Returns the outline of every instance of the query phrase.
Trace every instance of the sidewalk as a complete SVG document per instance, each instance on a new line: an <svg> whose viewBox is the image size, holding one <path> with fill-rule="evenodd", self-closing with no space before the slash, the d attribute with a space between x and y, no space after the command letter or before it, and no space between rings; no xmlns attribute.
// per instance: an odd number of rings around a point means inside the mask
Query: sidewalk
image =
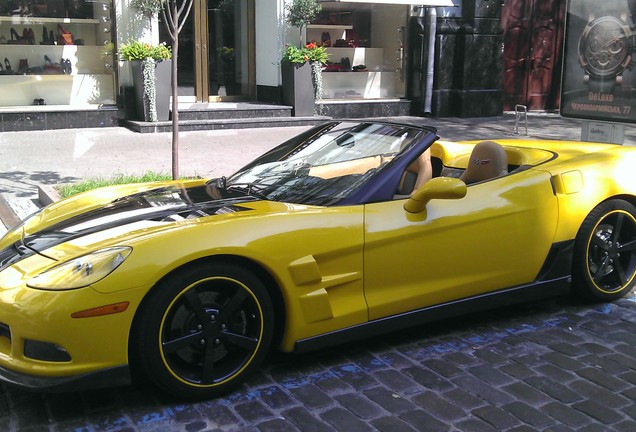
<svg viewBox="0 0 636 432"><path fill-rule="evenodd" d="M138 175L148 171L171 173L171 133L139 134L124 128L104 128L0 133L0 196L0 207L8 205L13 213L22 218L37 208L37 185L78 181L85 178L109 177L120 173ZM198 175L206 178L231 174L258 155L310 127L292 127L184 132L180 134L179 162L181 175ZM438 129L440 137L447 140L513 138L525 138L525 124L519 123L519 135L513 135L515 116L509 114L499 117L477 118L432 118L424 121ZM582 121L565 119L553 114L530 114L528 118L528 137L539 139L580 140ZM636 145L635 129L630 126L626 128L625 145ZM0 224L0 235L7 229ZM0 208L0 217L8 210Z"/></svg>

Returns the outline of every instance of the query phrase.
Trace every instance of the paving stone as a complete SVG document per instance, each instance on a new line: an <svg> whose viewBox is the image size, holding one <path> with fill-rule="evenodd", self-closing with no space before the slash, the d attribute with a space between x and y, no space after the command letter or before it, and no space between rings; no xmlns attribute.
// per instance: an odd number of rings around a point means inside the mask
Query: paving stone
<svg viewBox="0 0 636 432"><path fill-rule="evenodd" d="M586 353L601 355L605 355L609 354L614 351L606 346L596 342L582 342L579 346L586 351Z"/></svg>
<svg viewBox="0 0 636 432"><path fill-rule="evenodd" d="M543 412L550 416L559 422L573 428L580 428L590 423L591 421L590 417L575 409L567 405L556 402L552 402L541 407L542 412Z"/></svg>
<svg viewBox="0 0 636 432"><path fill-rule="evenodd" d="M484 364L468 368L468 371L477 377L486 382L490 384L496 386L500 386L512 382L513 378L490 365Z"/></svg>
<svg viewBox="0 0 636 432"><path fill-rule="evenodd" d="M315 385L321 389L328 394L332 395L347 392L352 389L351 385L350 385L334 375L330 374L325 374L325 375L315 380Z"/></svg>
<svg viewBox="0 0 636 432"><path fill-rule="evenodd" d="M624 380L619 379L597 368L589 367L575 371L579 376L597 384L609 390L616 392L623 391L631 386Z"/></svg>
<svg viewBox="0 0 636 432"><path fill-rule="evenodd" d="M378 356L384 363L388 365L394 369L402 369L407 367L411 367L415 364L409 359L397 352L388 352L386 353L382 353Z"/></svg>
<svg viewBox="0 0 636 432"><path fill-rule="evenodd" d="M350 412L342 408L333 408L321 414L321 417L334 427L336 429L341 432L352 432L371 431L374 429L369 424L356 417Z"/></svg>
<svg viewBox="0 0 636 432"><path fill-rule="evenodd" d="M453 422L466 416L465 406L460 407L442 397L434 392L428 391L418 395L411 400L422 408L428 413L443 421Z"/></svg>
<svg viewBox="0 0 636 432"><path fill-rule="evenodd" d="M622 410L628 417L632 419L632 421L636 421L636 404L630 404L622 409Z"/></svg>
<svg viewBox="0 0 636 432"><path fill-rule="evenodd" d="M582 399L581 396L557 382L545 377L538 376L536 377L531 377L523 380L529 385L547 394L555 399L565 403L571 403Z"/></svg>
<svg viewBox="0 0 636 432"><path fill-rule="evenodd" d="M548 349L549 348L554 351L565 355L571 357L575 357L586 353L588 352L579 345L574 345L570 343L564 342L558 342L548 345Z"/></svg>
<svg viewBox="0 0 636 432"><path fill-rule="evenodd" d="M608 335L607 337L614 341L621 342L625 342L629 344L633 344L636 345L636 335L631 332L626 332L622 331L620 332L614 332Z"/></svg>
<svg viewBox="0 0 636 432"><path fill-rule="evenodd" d="M368 352L360 352L353 355L349 355L346 357L350 360L362 370L368 373L376 371L381 370L387 369L388 365L384 363L381 359L373 355Z"/></svg>
<svg viewBox="0 0 636 432"><path fill-rule="evenodd" d="M538 353L531 353L515 357L514 360L517 364L520 364L529 368L537 367L541 365L545 364L545 360L540 357Z"/></svg>
<svg viewBox="0 0 636 432"><path fill-rule="evenodd" d="M383 408L362 395L357 393L348 393L346 394L336 396L335 399L345 408L350 411L358 417L364 419L369 419L379 417L385 413Z"/></svg>
<svg viewBox="0 0 636 432"><path fill-rule="evenodd" d="M230 425L235 424L240 424L239 418L226 406L216 402L216 401L211 404L204 404L199 408L202 412L206 419L207 418L213 420L213 424L221 427Z"/></svg>
<svg viewBox="0 0 636 432"><path fill-rule="evenodd" d="M478 408L472 411L474 415L480 418L499 430L507 429L519 425L520 421L515 417L503 410L491 405L489 405L484 407Z"/></svg>
<svg viewBox="0 0 636 432"><path fill-rule="evenodd" d="M634 420L627 420L620 423L613 425L612 424L612 429L616 432L634 432L635 426Z"/></svg>
<svg viewBox="0 0 636 432"><path fill-rule="evenodd" d="M558 352L552 352L545 354L541 357L556 366L564 369L573 371L582 368L586 365L570 357Z"/></svg>
<svg viewBox="0 0 636 432"><path fill-rule="evenodd" d="M461 367L470 365L478 363L478 359L476 359L474 355L470 355L466 353L462 352L451 352L453 353L448 353L442 356L442 359L449 362Z"/></svg>
<svg viewBox="0 0 636 432"><path fill-rule="evenodd" d="M199 420L201 421L188 421L185 425L185 431L188 432L198 432L203 430L207 428L207 422L205 421Z"/></svg>
<svg viewBox="0 0 636 432"><path fill-rule="evenodd" d="M560 383L565 384L574 380L578 377L571 371L552 365L554 364L545 364L535 368L537 374L552 380Z"/></svg>
<svg viewBox="0 0 636 432"><path fill-rule="evenodd" d="M636 346L628 345L629 344L620 343L615 347L616 351L620 352L624 354L630 358L636 358Z"/></svg>
<svg viewBox="0 0 636 432"><path fill-rule="evenodd" d="M396 417L392 416L387 416L381 418L375 419L370 422L377 432L416 432L418 431L404 421Z"/></svg>
<svg viewBox="0 0 636 432"><path fill-rule="evenodd" d="M354 364L346 364L333 369L332 370L341 380L358 390L370 387L378 384L375 379L364 371L358 366Z"/></svg>
<svg viewBox="0 0 636 432"><path fill-rule="evenodd" d="M295 388L289 390L292 395L298 400L308 407L313 409L326 407L332 404L334 400L314 384L307 385Z"/></svg>
<svg viewBox="0 0 636 432"><path fill-rule="evenodd" d="M603 406L615 408L621 408L630 404L632 402L619 394L608 390L600 386L590 382L582 380L579 380L569 384L570 389L576 392L582 396L594 400L602 401Z"/></svg>
<svg viewBox="0 0 636 432"><path fill-rule="evenodd" d="M399 415L399 417L416 430L422 432L447 432L449 428L447 424L439 420L422 410L414 410Z"/></svg>
<svg viewBox="0 0 636 432"><path fill-rule="evenodd" d="M376 380L389 388L394 392L407 395L417 391L421 388L417 383L407 377L399 371L392 369L388 370L384 370L375 372L373 374Z"/></svg>
<svg viewBox="0 0 636 432"><path fill-rule="evenodd" d="M475 357L482 360L487 363L491 365L498 365L503 364L508 362L508 359L489 349L479 349L474 352Z"/></svg>
<svg viewBox="0 0 636 432"><path fill-rule="evenodd" d="M414 405L407 399L383 387L376 387L364 391L363 394L368 398L373 401L385 410L391 413L397 414L403 412L414 409Z"/></svg>
<svg viewBox="0 0 636 432"><path fill-rule="evenodd" d="M537 374L533 370L523 365L516 363L512 363L505 365L501 366L500 370L515 378L519 379L523 379L527 378L531 376L535 376Z"/></svg>
<svg viewBox="0 0 636 432"><path fill-rule="evenodd" d="M442 359L431 359L423 361L423 364L430 369L436 372L442 376L448 378L462 374L463 372L462 370L451 363Z"/></svg>
<svg viewBox="0 0 636 432"><path fill-rule="evenodd" d="M465 390L461 388L456 388L442 394L451 402L465 410L470 410L477 407L483 406L485 403L485 401L469 393Z"/></svg>
<svg viewBox="0 0 636 432"><path fill-rule="evenodd" d="M285 418L289 419L298 429L304 432L330 432L334 429L329 425L313 416L309 410L303 407L295 407L288 410L283 411L282 414Z"/></svg>
<svg viewBox="0 0 636 432"><path fill-rule="evenodd" d="M264 420L271 418L275 415L263 404L257 400L253 400L251 401L235 405L234 408L236 411L242 418L251 423L259 423Z"/></svg>
<svg viewBox="0 0 636 432"><path fill-rule="evenodd" d="M503 387L500 389L507 392L520 401L533 405L538 405L547 403L553 400L550 396L538 390L524 382L519 381Z"/></svg>
<svg viewBox="0 0 636 432"><path fill-rule="evenodd" d="M176 421L185 423L194 421L198 419L202 419L202 415L198 408L197 404L180 404L182 405L177 405L172 408L173 414Z"/></svg>
<svg viewBox="0 0 636 432"><path fill-rule="evenodd" d="M604 371L610 374L617 374L628 371L629 368L619 363L617 363L607 358L608 357L592 354L580 357L580 360L586 363L591 366L599 368Z"/></svg>
<svg viewBox="0 0 636 432"><path fill-rule="evenodd" d="M501 430L494 427L490 424L485 421L478 418L474 418L458 423L456 426L459 431L484 432L501 432Z"/></svg>
<svg viewBox="0 0 636 432"><path fill-rule="evenodd" d="M292 424L283 419L275 418L277 419L268 420L261 423L256 426L260 432L297 432L299 429Z"/></svg>
<svg viewBox="0 0 636 432"><path fill-rule="evenodd" d="M636 387L635 387L620 393L620 394L629 399L632 400L636 401Z"/></svg>
<svg viewBox="0 0 636 432"><path fill-rule="evenodd" d="M636 358L631 358L619 353L612 353L604 356L607 359L618 364L625 366L633 370L636 370Z"/></svg>
<svg viewBox="0 0 636 432"><path fill-rule="evenodd" d="M509 395L472 376L464 375L453 379L454 383L477 397L485 400L495 405L499 405L512 402L513 398Z"/></svg>
<svg viewBox="0 0 636 432"><path fill-rule="evenodd" d="M538 429L525 425L521 425L517 426L507 430L507 432L536 432L537 430Z"/></svg>
<svg viewBox="0 0 636 432"><path fill-rule="evenodd" d="M585 401L578 402L572 405L572 407L598 420L607 425L620 422L626 418L617 412L606 407L593 400L583 400Z"/></svg>
<svg viewBox="0 0 636 432"><path fill-rule="evenodd" d="M523 422L538 429L546 428L554 424L555 421L539 410L525 403L519 402L514 402L512 403L501 407L501 408L519 419Z"/></svg>
<svg viewBox="0 0 636 432"><path fill-rule="evenodd" d="M405 374L426 388L442 391L452 388L452 384L447 379L440 376L431 370L422 366L422 367L415 366L402 370Z"/></svg>
<svg viewBox="0 0 636 432"><path fill-rule="evenodd" d="M607 432L607 427L596 423L595 424L591 424L584 427L579 430L578 432Z"/></svg>

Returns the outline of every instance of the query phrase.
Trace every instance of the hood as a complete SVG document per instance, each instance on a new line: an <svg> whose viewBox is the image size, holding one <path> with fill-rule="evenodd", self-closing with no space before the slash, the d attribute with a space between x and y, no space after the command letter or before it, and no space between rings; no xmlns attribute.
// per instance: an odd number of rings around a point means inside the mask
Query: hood
<svg viewBox="0 0 636 432"><path fill-rule="evenodd" d="M23 233L21 239L0 252L0 270L5 266L33 253L39 253L59 244L78 238L106 230L147 221L171 223L248 210L239 204L256 201L256 198L234 191L220 190L205 184L187 187L182 184L171 184L153 188L117 198L96 208L92 206L83 212L76 212L67 218L61 218L56 214L54 224L46 223L31 225Z"/></svg>

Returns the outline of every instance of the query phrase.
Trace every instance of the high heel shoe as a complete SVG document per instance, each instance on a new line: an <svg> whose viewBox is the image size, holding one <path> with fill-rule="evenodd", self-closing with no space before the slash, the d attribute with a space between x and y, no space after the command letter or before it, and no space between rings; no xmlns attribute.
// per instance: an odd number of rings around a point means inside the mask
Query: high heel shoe
<svg viewBox="0 0 636 432"><path fill-rule="evenodd" d="M10 71L12 70L11 65L7 57L5 57L4 61L5 65L5 69L6 71Z"/></svg>
<svg viewBox="0 0 636 432"><path fill-rule="evenodd" d="M11 41L17 41L15 42L22 40L22 38L13 27L10 30L11 37Z"/></svg>
<svg viewBox="0 0 636 432"><path fill-rule="evenodd" d="M35 45L35 36L34 32L32 28L29 28L26 32L27 37L26 38L26 42L27 40L28 44Z"/></svg>

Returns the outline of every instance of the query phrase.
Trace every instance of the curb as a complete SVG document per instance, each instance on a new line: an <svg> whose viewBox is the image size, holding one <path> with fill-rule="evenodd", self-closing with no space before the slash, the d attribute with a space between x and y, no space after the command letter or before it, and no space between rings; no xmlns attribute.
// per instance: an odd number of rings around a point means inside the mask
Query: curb
<svg viewBox="0 0 636 432"><path fill-rule="evenodd" d="M11 207L0 193L0 221L5 227L9 228L14 226L21 222L21 220L15 213Z"/></svg>
<svg viewBox="0 0 636 432"><path fill-rule="evenodd" d="M37 185L38 193L38 198L39 202L42 207L46 206L61 199L60 195L57 191L54 186L48 185Z"/></svg>

